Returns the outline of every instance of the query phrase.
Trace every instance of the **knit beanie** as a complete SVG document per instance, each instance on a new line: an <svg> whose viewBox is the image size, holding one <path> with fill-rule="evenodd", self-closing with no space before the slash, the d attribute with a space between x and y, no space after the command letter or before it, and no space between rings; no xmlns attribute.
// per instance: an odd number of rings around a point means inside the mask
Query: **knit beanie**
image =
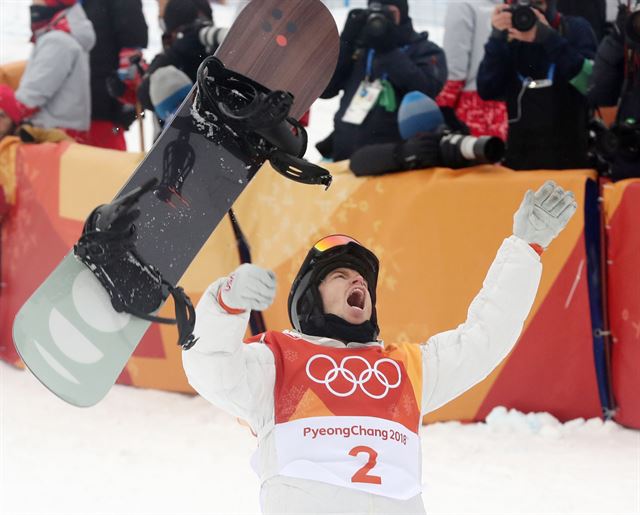
<svg viewBox="0 0 640 515"><path fill-rule="evenodd" d="M166 66L158 69L150 76L150 98L157 116L161 119L165 120L175 113L192 88L192 82L186 74L173 66Z"/></svg>
<svg viewBox="0 0 640 515"><path fill-rule="evenodd" d="M423 93L418 91L413 91L405 94L398 111L398 127L402 138L406 140L420 133L426 133L435 131L439 127L444 124L444 118L439 108L434 100Z"/></svg>
<svg viewBox="0 0 640 515"><path fill-rule="evenodd" d="M166 6L163 18L165 26L165 32L170 33L183 26L188 25L195 21L200 14L208 19L213 19L213 13L208 0L170 0Z"/></svg>
<svg viewBox="0 0 640 515"><path fill-rule="evenodd" d="M395 6L399 9L400 13L400 24L402 24L409 19L409 11L408 0L369 0L369 5L372 3L377 3L385 5L391 5Z"/></svg>
<svg viewBox="0 0 640 515"><path fill-rule="evenodd" d="M7 116L11 119L14 124L19 124L21 120L21 113L18 107L14 92L7 84L0 84L0 110L3 110Z"/></svg>

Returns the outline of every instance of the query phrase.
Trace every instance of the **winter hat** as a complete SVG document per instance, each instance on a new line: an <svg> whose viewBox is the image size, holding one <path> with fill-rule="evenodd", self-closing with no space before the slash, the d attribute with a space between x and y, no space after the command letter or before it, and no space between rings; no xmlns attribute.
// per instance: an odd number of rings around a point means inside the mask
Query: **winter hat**
<svg viewBox="0 0 640 515"><path fill-rule="evenodd" d="M51 7L70 7L76 4L78 0L45 0L45 5Z"/></svg>
<svg viewBox="0 0 640 515"><path fill-rule="evenodd" d="M22 118L21 113L18 107L14 92L7 84L0 84L0 110L3 110L7 116L11 119L14 124L19 124Z"/></svg>
<svg viewBox="0 0 640 515"><path fill-rule="evenodd" d="M156 114L160 119L165 120L175 113L192 88L192 82L186 74L173 66L166 66L156 70L150 77L150 98L155 110Z"/></svg>
<svg viewBox="0 0 640 515"><path fill-rule="evenodd" d="M165 27L165 33L171 33L183 26L188 25L195 21L199 16L203 16L210 20L213 18L213 13L208 0L170 0L166 6L163 18Z"/></svg>
<svg viewBox="0 0 640 515"><path fill-rule="evenodd" d="M445 123L442 113L434 100L423 93L418 91L413 91L405 94L398 111L398 125L401 137L406 140L420 133L425 133L432 132Z"/></svg>
<svg viewBox="0 0 640 515"><path fill-rule="evenodd" d="M400 13L400 24L402 24L409 19L409 11L408 0L369 0L368 4L377 3L384 5L391 5L395 6L399 9Z"/></svg>

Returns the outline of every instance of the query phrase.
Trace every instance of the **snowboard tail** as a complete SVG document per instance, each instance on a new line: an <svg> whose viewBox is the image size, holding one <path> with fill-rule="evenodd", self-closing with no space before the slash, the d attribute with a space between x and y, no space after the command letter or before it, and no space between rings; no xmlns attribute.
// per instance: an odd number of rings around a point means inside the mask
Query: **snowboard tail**
<svg viewBox="0 0 640 515"><path fill-rule="evenodd" d="M132 274L147 274L144 281L131 280L115 268L99 277L100 252L84 263L70 253L20 309L13 326L14 344L26 365L46 387L65 401L78 406L90 406L102 399L117 379L151 322L132 315L136 306L144 305L146 314L155 317L169 290L158 296L158 282L175 285L225 214L266 159L271 159L275 169L294 179L328 186L330 178L325 171L301 159L306 143L303 130L295 121L327 86L337 62L339 40L333 17L319 0L254 0L243 10L214 58L207 58L200 68L198 82L147 155L111 204L98 208L105 226L92 218L94 237L101 231L117 228L123 238L110 243ZM106 215L129 195L137 198L130 210L112 218ZM132 251L138 263L131 263Z"/></svg>

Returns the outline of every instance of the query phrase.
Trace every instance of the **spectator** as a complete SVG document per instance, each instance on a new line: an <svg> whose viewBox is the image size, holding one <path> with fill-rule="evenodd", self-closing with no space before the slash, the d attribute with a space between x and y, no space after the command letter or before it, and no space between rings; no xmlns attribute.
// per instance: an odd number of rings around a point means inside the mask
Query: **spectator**
<svg viewBox="0 0 640 515"><path fill-rule="evenodd" d="M262 510L266 514L332 513L423 514L419 427L423 415L444 405L486 377L514 347L536 295L542 269L538 254L560 233L577 208L574 196L549 182L536 192L528 191L514 218L514 234L504 241L476 299L471 303L466 321L455 329L431 336L424 345L385 342L378 339L379 329L376 308L376 288L379 264L374 254L349 237L335 234L320 240L309 252L289 292L289 315L295 331L268 331L243 342L251 310L265 310L274 299L276 286L274 273L249 264L241 265L234 273L211 284L198 303L194 335L198 338L192 349L183 351L183 365L190 384L208 401L247 421L258 438L259 452L254 461L261 483ZM491 209L491 199L482 207Z"/></svg>
<svg viewBox="0 0 640 515"><path fill-rule="evenodd" d="M27 124L18 125L21 120L21 114L18 107L13 90L8 86L4 84L0 84L0 140L7 136L18 136L24 142L29 143L56 142L72 140L65 132L60 129L54 128L45 128L37 127Z"/></svg>
<svg viewBox="0 0 640 515"><path fill-rule="evenodd" d="M404 94L415 89L434 98L441 90L446 79L446 61L442 49L428 39L428 33L416 33L413 28L407 0L369 1L369 9L384 11L385 24L368 22L368 12L361 9L351 10L341 36L340 55L335 73L321 98L334 98L342 89L344 93L334 120L334 133L318 147L324 156L337 160L348 159L355 150L366 144L383 143L400 140L397 123L397 107Z"/></svg>
<svg viewBox="0 0 640 515"><path fill-rule="evenodd" d="M521 32L513 27L508 5L496 5L492 17L493 31L485 47L485 56L480 65L477 80L479 96L486 100L506 99L509 118L509 125L505 165L514 169L561 169L588 167L588 130L589 110L586 98L586 78L589 74L596 49L596 41L592 29L584 19L560 15L555 8L555 0L533 0L537 21L530 31Z"/></svg>
<svg viewBox="0 0 640 515"><path fill-rule="evenodd" d="M164 50L153 59L138 91L138 95L144 109L155 111L155 106L151 97L151 91L155 72L159 69L165 67L172 67L155 77L160 82L166 81L171 75L175 75L172 84L180 84L179 89L173 92L184 91L184 74L193 83L195 83L199 65L205 57L214 53L226 34L226 29L215 27L212 10L208 0L169 0L165 8L162 23L164 27L163 42ZM186 93L182 96L178 95L163 96L163 104L165 113L174 111L185 97ZM167 98L171 98L174 103L173 109L167 109ZM165 89L156 84L156 89Z"/></svg>
<svg viewBox="0 0 640 515"><path fill-rule="evenodd" d="M448 80L436 99L451 130L464 131L467 127L471 134L478 137L488 135L499 137L506 141L507 131L507 113L504 101L482 100L477 93L476 79L479 66L484 54L484 46L491 32L491 14L495 5L503 0L483 0L479 2L455 2L448 5L445 18L444 49L447 58Z"/></svg>
<svg viewBox="0 0 640 515"><path fill-rule="evenodd" d="M596 145L596 149L611 165L610 174L613 179L617 180L640 176L640 11L635 11L634 17L636 23L628 23L629 11L627 5L621 4L619 12L611 33L606 36L598 48L588 94L590 102L596 107L607 106L618 106L616 118L611 131L600 132L599 139L608 143Z"/></svg>
<svg viewBox="0 0 640 515"><path fill-rule="evenodd" d="M141 80L140 67L130 61L142 62L142 50L148 44L148 31L143 13L141 0L84 0L82 5L96 32L96 43L90 54L91 82L92 119L88 143L95 146L120 150L126 150L125 132L136 118L136 90ZM109 94L108 83L115 96Z"/></svg>
<svg viewBox="0 0 640 515"><path fill-rule="evenodd" d="M31 18L32 40L35 44L15 96L15 124L28 119L33 125L46 128L59 127L79 142L85 142L90 124L90 87L89 52L95 42L95 34L91 23L86 17L84 10L75 0L33 0L31 7Z"/></svg>
<svg viewBox="0 0 640 515"><path fill-rule="evenodd" d="M605 30L607 21L606 13L607 9L606 0L558 0L558 10L565 15L572 16L578 16L582 17L588 21L593 29L598 41L602 40L605 34Z"/></svg>

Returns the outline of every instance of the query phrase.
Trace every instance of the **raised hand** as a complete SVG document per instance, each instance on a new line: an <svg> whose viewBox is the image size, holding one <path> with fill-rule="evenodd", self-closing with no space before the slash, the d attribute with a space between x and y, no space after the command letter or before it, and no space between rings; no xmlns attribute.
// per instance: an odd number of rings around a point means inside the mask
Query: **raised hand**
<svg viewBox="0 0 640 515"><path fill-rule="evenodd" d="M228 278L219 290L219 300L222 300L223 307L227 310L255 310L260 311L269 307L273 301L276 291L276 277L274 272L264 269L252 264L245 263L239 266Z"/></svg>
<svg viewBox="0 0 640 515"><path fill-rule="evenodd" d="M534 193L531 189L527 191L521 204L514 216L514 224L513 229L514 235L519 237L531 244L536 244L546 248L551 242L564 228L577 210L577 204L573 192L564 190L553 181L549 180Z"/></svg>

